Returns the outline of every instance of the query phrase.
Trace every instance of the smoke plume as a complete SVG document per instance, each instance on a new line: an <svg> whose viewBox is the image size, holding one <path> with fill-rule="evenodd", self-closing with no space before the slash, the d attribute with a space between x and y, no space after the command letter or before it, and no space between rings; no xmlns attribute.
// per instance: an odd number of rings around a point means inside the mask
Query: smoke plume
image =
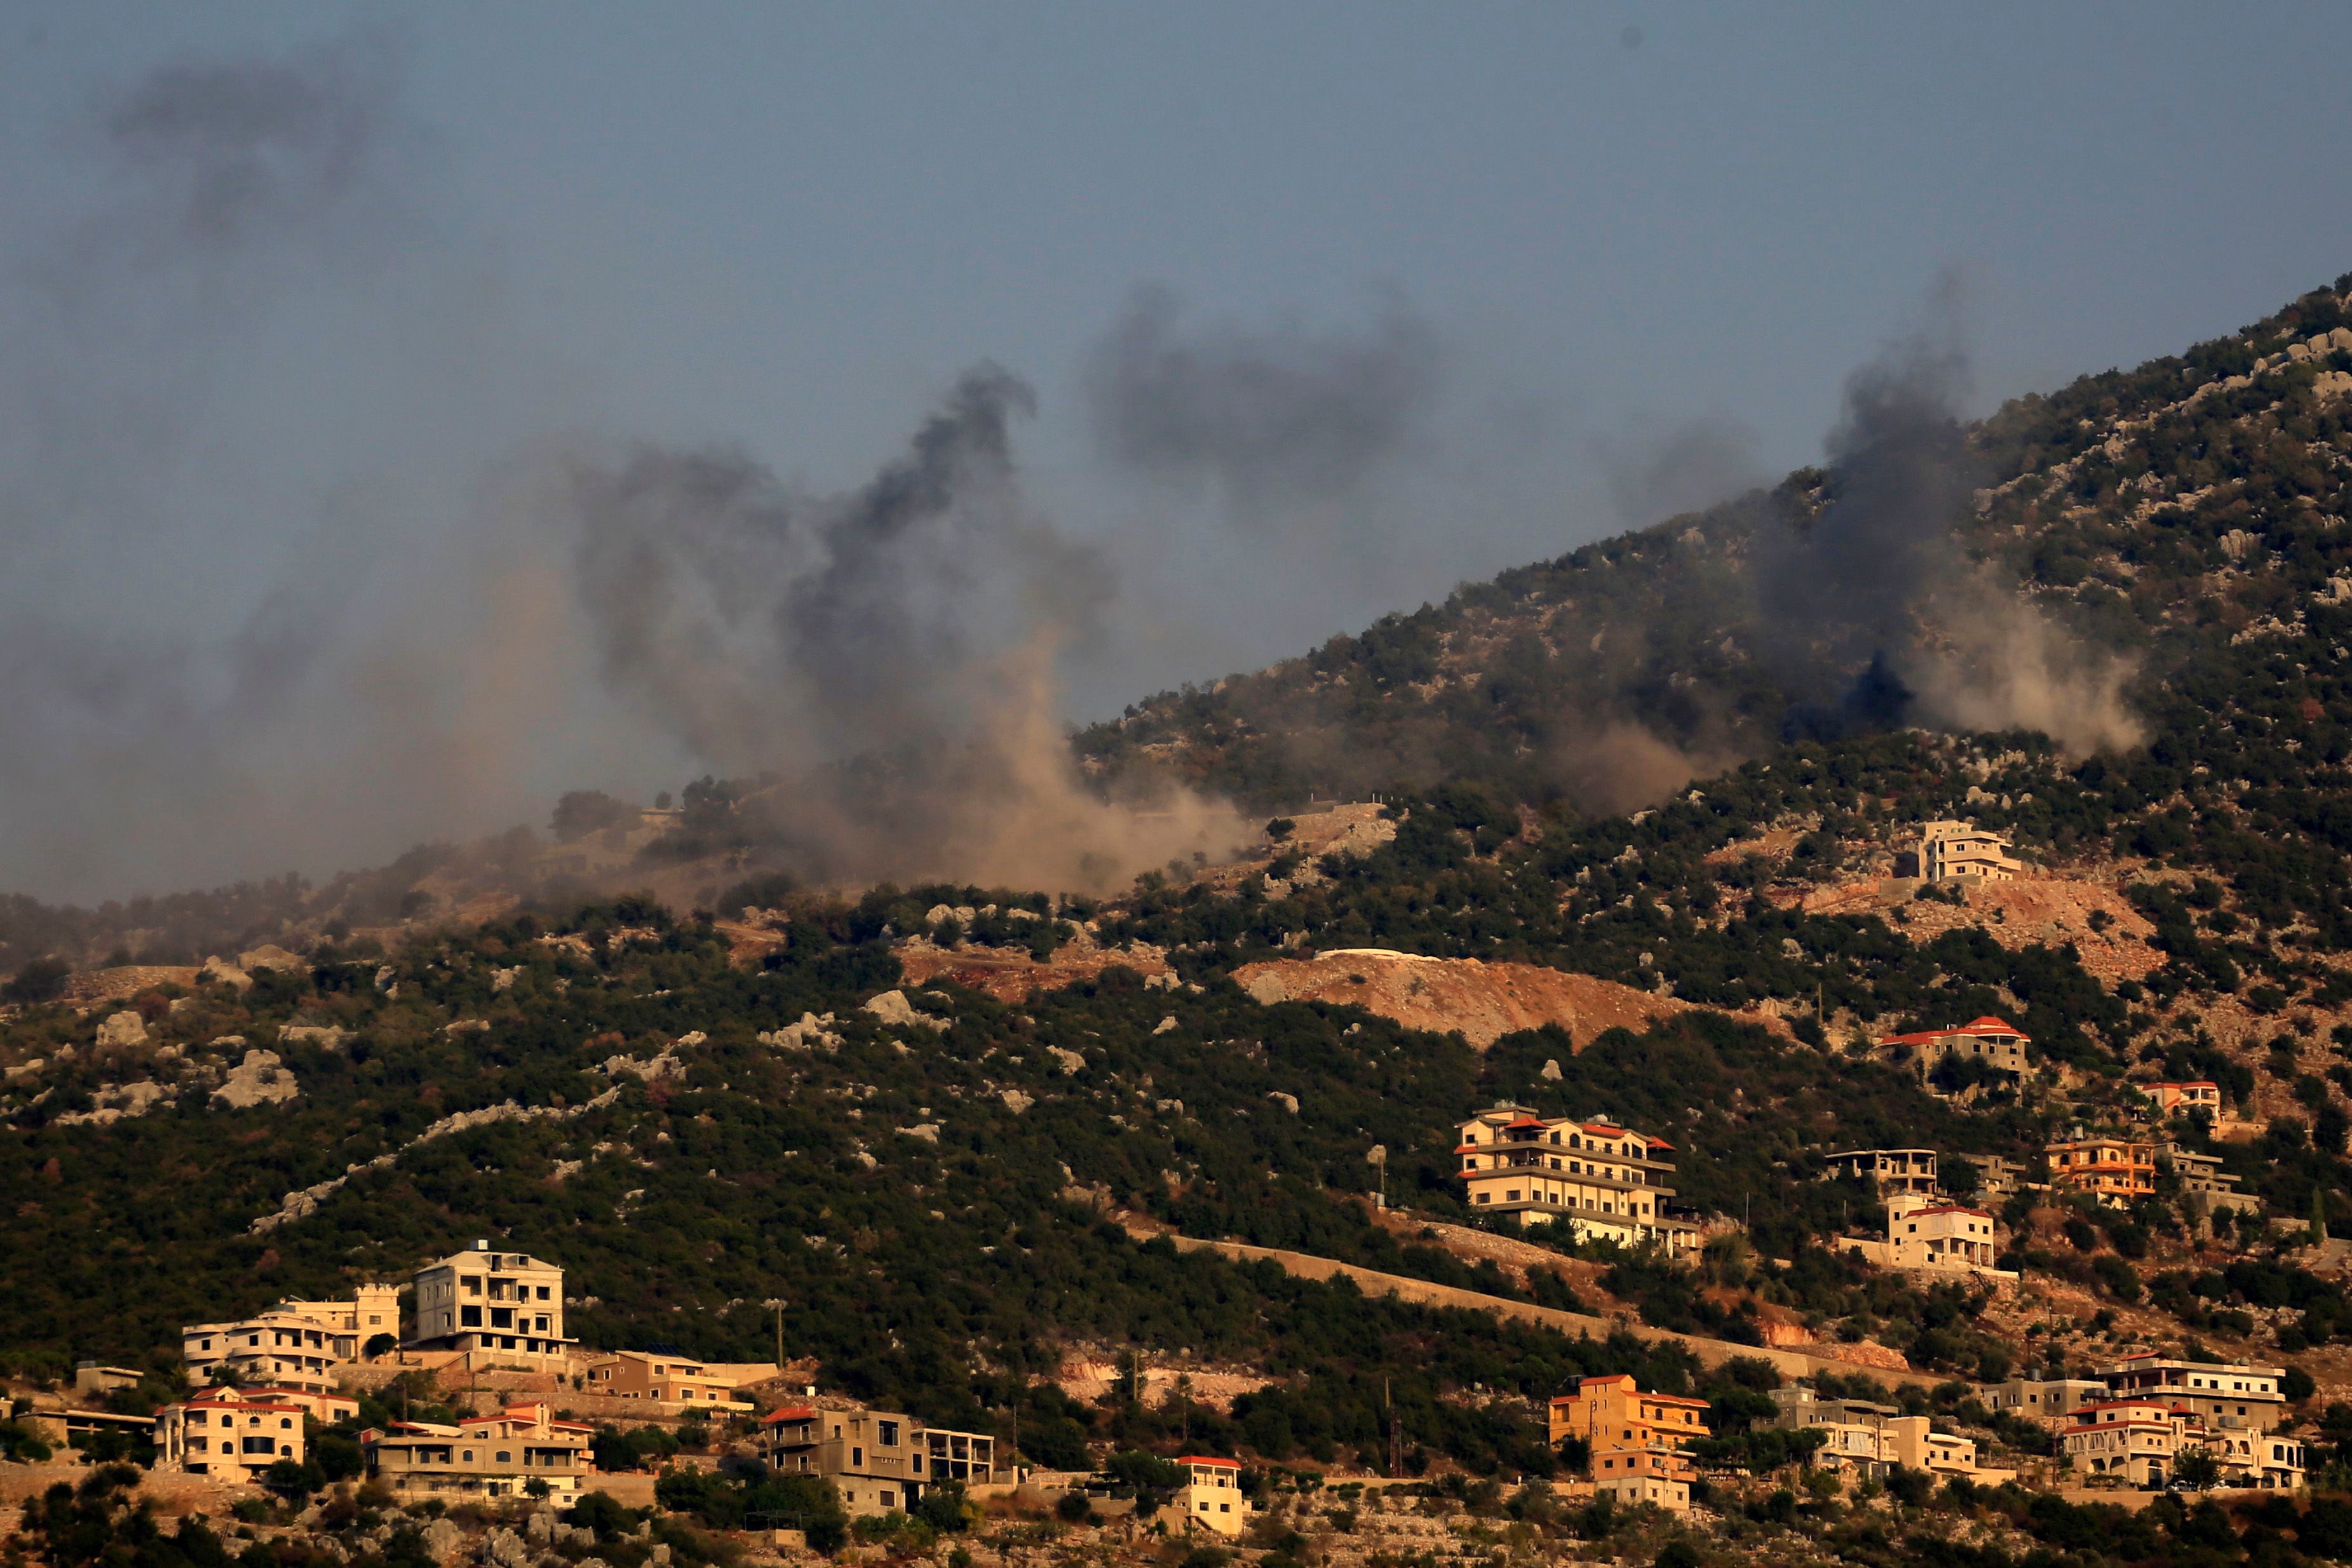
<svg viewBox="0 0 2352 1568"><path fill-rule="evenodd" d="M743 810L810 876L979 878L1097 890L1182 853L1226 848L1236 824L1189 797L1107 804L1076 773L1055 717L1055 659L1087 647L1113 588L1102 559L1059 532L1023 498L1010 430L1034 405L1027 386L991 366L968 374L873 480L840 495L802 493L746 455L545 434L581 422L549 360L506 324L496 267L439 175L433 140L402 111L400 49L366 37L278 58L176 60L90 100L64 142L76 177L0 237L0 313L15 358L0 390L0 517L16 551L0 587L0 798L13 829L0 844L0 886L77 898L383 860L409 845L541 820L559 792L589 784L644 794L703 771L768 782Z"/></svg>
<svg viewBox="0 0 2352 1568"><path fill-rule="evenodd" d="M1387 300L1378 318L1360 332L1318 331L1293 320L1265 329L1225 323L1190 328L1175 296L1162 288L1139 289L1091 356L1086 384L1096 437L1105 455L1124 469L1186 490L1212 489L1238 521L1262 527L1287 509L1347 497L1426 433L1440 379L1436 333L1396 300Z"/></svg>
<svg viewBox="0 0 2352 1568"><path fill-rule="evenodd" d="M1908 722L1960 730L2037 729L2075 755L2137 743L2142 731L2121 698L2133 667L2081 643L2022 596L2021 585L1970 558L1954 530L1980 476L1958 413L1969 365L1948 322L1903 341L1850 378L1841 421L1827 441L1827 500L1809 523L1767 531L1759 540L1756 579L1761 633L1784 670L1819 698L1798 720L1807 727Z"/></svg>

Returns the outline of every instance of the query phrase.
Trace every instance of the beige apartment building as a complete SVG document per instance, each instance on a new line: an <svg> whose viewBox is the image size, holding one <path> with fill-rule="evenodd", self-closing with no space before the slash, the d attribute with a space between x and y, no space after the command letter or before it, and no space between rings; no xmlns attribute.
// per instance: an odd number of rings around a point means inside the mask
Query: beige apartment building
<svg viewBox="0 0 2352 1568"><path fill-rule="evenodd" d="M2070 1424L2079 1410L2112 1397L2112 1392L2105 1383L2094 1380L2013 1378L1986 1390L1984 1397L1988 1408L1997 1413L2006 1413L2051 1427Z"/></svg>
<svg viewBox="0 0 2352 1568"><path fill-rule="evenodd" d="M1830 1469L1851 1468L1866 1479L1882 1476L1895 1466L1927 1472L1944 1479L1960 1478L1992 1486L2014 1478L2014 1472L1979 1466L1974 1440L1935 1431L1929 1416L1904 1416L1896 1407L1861 1400L1819 1398L1812 1389L1800 1385L1772 1391L1776 1427L1792 1430L1821 1429L1826 1440L1814 1463Z"/></svg>
<svg viewBox="0 0 2352 1568"><path fill-rule="evenodd" d="M1456 1152L1466 1200L1476 1212L1507 1214L1523 1226L1542 1223L1566 1224L1580 1239L1608 1240L1630 1249L1654 1244L1670 1256L1681 1256L1698 1245L1696 1220L1673 1210L1675 1151L1668 1142L1600 1120L1543 1119L1526 1108L1506 1102L1462 1121Z"/></svg>
<svg viewBox="0 0 2352 1568"><path fill-rule="evenodd" d="M1857 1240L1847 1245L1869 1260L1886 1267L1930 1272L1964 1273L1992 1278L2014 1278L2014 1273L1997 1268L2000 1247L1997 1220L1990 1212L1966 1205L1937 1202L1912 1193L1891 1198L1886 1206L1886 1241L1875 1244Z"/></svg>
<svg viewBox="0 0 2352 1568"><path fill-rule="evenodd" d="M518 1251L494 1249L488 1240L478 1240L467 1249L420 1268L415 1277L415 1334L406 1348L465 1352L480 1366L511 1366L531 1371L567 1362L573 1347L564 1331L562 1268Z"/></svg>
<svg viewBox="0 0 2352 1568"><path fill-rule="evenodd" d="M1883 1196L1908 1193L1928 1197L1937 1193L1937 1156L1936 1151L1925 1149L1869 1149L1833 1152L1825 1156L1824 1180L1849 1177L1874 1181Z"/></svg>
<svg viewBox="0 0 2352 1568"><path fill-rule="evenodd" d="M252 1483L280 1459L301 1463L306 1457L304 1409L299 1405L261 1393L223 1388L162 1407L153 1420L158 1468L239 1483Z"/></svg>
<svg viewBox="0 0 2352 1568"><path fill-rule="evenodd" d="M2168 1142L2158 1146L2158 1167L2168 1163L2193 1205L2201 1202L2206 1216L2223 1212L2261 1212L2262 1200L2239 1189L2237 1176L2224 1172L2222 1157L2197 1152L2178 1142Z"/></svg>
<svg viewBox="0 0 2352 1568"><path fill-rule="evenodd" d="M2027 1049L2032 1038L1998 1016L1986 1016L1961 1026L1884 1037L1875 1042L1875 1054L1895 1058L1907 1058L1923 1079L1927 1078L1947 1057L1979 1061L2014 1082L2021 1083L2028 1071Z"/></svg>
<svg viewBox="0 0 2352 1568"><path fill-rule="evenodd" d="M762 1457L777 1472L822 1476L832 1481L846 1510L856 1517L908 1510L928 1487L952 1482L979 1487L1009 1479L998 1470L993 1436L929 1426L902 1413L802 1405L780 1408L762 1419L757 1443Z"/></svg>
<svg viewBox="0 0 2352 1568"><path fill-rule="evenodd" d="M2284 1491L2302 1489L2305 1482L2305 1450L2298 1440L2250 1428L2223 1428L2210 1423L2175 1399L2126 1396L2084 1406L2059 1433L2062 1451L2079 1472L2092 1476L2119 1476L2133 1484L2150 1489L2166 1487L2182 1456L2196 1450L2210 1455L2220 1465L2221 1486Z"/></svg>
<svg viewBox="0 0 2352 1568"><path fill-rule="evenodd" d="M2024 865L2011 853L2011 846L2004 837L1975 826L1970 821L1941 820L1924 823L1916 852L1917 874L1931 883L1969 878L1987 881L2015 880L2024 873Z"/></svg>
<svg viewBox="0 0 2352 1568"><path fill-rule="evenodd" d="M1186 1481L1173 1500L1189 1525L1228 1536L1239 1536L1246 1527L1253 1508L1239 1489L1241 1467L1238 1461L1211 1457L1188 1456L1175 1461L1186 1471Z"/></svg>
<svg viewBox="0 0 2352 1568"><path fill-rule="evenodd" d="M370 1479L382 1481L403 1502L433 1496L451 1500L530 1495L532 1481L545 1482L546 1494L560 1500L576 1495L593 1470L589 1425L551 1419L547 1404L534 1401L451 1425L415 1422L395 1422L389 1431L371 1430L362 1436Z"/></svg>
<svg viewBox="0 0 2352 1568"><path fill-rule="evenodd" d="M184 1360L193 1381L272 1384L326 1393L334 1389L338 1368L361 1357L367 1343L381 1334L399 1338L400 1318L397 1286L363 1284L350 1301L284 1300L248 1320L188 1325L182 1330Z"/></svg>
<svg viewBox="0 0 2352 1568"><path fill-rule="evenodd" d="M2181 1407L2218 1430L2269 1432L2284 1423L2287 1404L2280 1389L2284 1369L2240 1363L2199 1363L2147 1352L2096 1369L2099 1376L2118 1398L2157 1399Z"/></svg>
<svg viewBox="0 0 2352 1568"><path fill-rule="evenodd" d="M705 1405L719 1410L739 1411L753 1408L750 1402L737 1399L731 1373L667 1352L619 1352L588 1363L583 1375L584 1392L610 1397Z"/></svg>

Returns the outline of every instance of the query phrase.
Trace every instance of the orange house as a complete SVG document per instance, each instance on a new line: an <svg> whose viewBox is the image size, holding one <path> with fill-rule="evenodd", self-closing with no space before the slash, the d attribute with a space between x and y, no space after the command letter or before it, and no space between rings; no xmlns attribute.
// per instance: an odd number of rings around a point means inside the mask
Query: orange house
<svg viewBox="0 0 2352 1568"><path fill-rule="evenodd" d="M2046 1151L2053 1186L2069 1186L2090 1192L2105 1205L2120 1207L2155 1193L2156 1152L2153 1144L2110 1137L2092 1137L2051 1142Z"/></svg>

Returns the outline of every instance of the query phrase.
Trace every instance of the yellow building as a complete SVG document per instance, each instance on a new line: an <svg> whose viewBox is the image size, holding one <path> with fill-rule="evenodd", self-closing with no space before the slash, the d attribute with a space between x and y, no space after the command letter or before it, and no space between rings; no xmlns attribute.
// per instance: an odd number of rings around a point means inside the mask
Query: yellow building
<svg viewBox="0 0 2352 1568"><path fill-rule="evenodd" d="M800 1405L780 1408L762 1419L757 1444L763 1458L778 1472L823 1476L832 1481L846 1510L854 1516L870 1516L910 1509L928 1488L950 1482L981 1487L1006 1479L995 1465L994 1438L989 1435L934 1427L901 1413Z"/></svg>
<svg viewBox="0 0 2352 1568"><path fill-rule="evenodd" d="M732 1378L704 1364L667 1352L620 1352L589 1363L584 1373L585 1392L611 1397L699 1404L725 1410L748 1410L752 1405L735 1397Z"/></svg>
<svg viewBox="0 0 2352 1568"><path fill-rule="evenodd" d="M1969 821L1946 820L1924 823L1916 856L1918 874L1930 882L1964 879L1995 881L2015 880L2023 873L2024 866L2010 853L2011 846L2002 836L1981 829Z"/></svg>
<svg viewBox="0 0 2352 1568"><path fill-rule="evenodd" d="M587 1425L552 1420L545 1402L533 1402L450 1425L412 1422L394 1423L389 1431L371 1430L362 1436L370 1478L383 1482L403 1501L435 1496L447 1500L529 1495L531 1481L545 1482L547 1493L561 1500L577 1494L593 1468L590 1449L592 1430Z"/></svg>
<svg viewBox="0 0 2352 1568"><path fill-rule="evenodd" d="M235 1482L252 1482L280 1459L300 1463L306 1457L303 1407L285 1400L226 1387L161 1408L154 1420L158 1468Z"/></svg>
<svg viewBox="0 0 2352 1568"><path fill-rule="evenodd" d="M277 1384L329 1393L335 1387L338 1368L361 1357L367 1343L380 1334L400 1335L398 1289L391 1285L362 1285L351 1301L285 1300L250 1319L189 1325L182 1329L184 1359L192 1381Z"/></svg>
<svg viewBox="0 0 2352 1568"><path fill-rule="evenodd" d="M1235 1460L1209 1457L1187 1456L1176 1461L1186 1471L1186 1483L1174 1499L1190 1525L1227 1536L1238 1536L1245 1529L1253 1509L1239 1489L1241 1466Z"/></svg>
<svg viewBox="0 0 2352 1568"><path fill-rule="evenodd" d="M562 1268L520 1252L494 1250L488 1240L478 1240L467 1249L418 1268L415 1278L415 1335L407 1348L467 1352L478 1366L509 1366L535 1370L567 1362L573 1345L565 1336Z"/></svg>
<svg viewBox="0 0 2352 1568"><path fill-rule="evenodd" d="M1506 1102L1461 1122L1456 1154L1467 1201L1476 1212L1509 1215L1522 1224L1565 1223L1580 1238L1607 1240L1630 1248L1654 1244L1674 1257L1696 1247L1698 1228L1694 1219L1673 1211L1675 1152L1671 1142L1602 1121L1539 1118L1528 1109Z"/></svg>
<svg viewBox="0 0 2352 1568"><path fill-rule="evenodd" d="M2088 1137L2051 1142L2045 1149L2052 1185L2090 1192L2104 1206L2125 1207L2137 1200L2155 1194L2156 1154L2154 1144L2111 1137Z"/></svg>
<svg viewBox="0 0 2352 1568"><path fill-rule="evenodd" d="M1695 1470L1683 1451L1692 1441L1708 1435L1705 1417L1711 1405L1706 1400L1643 1391L1631 1374L1581 1378L1576 1393L1553 1398L1549 1405L1549 1440L1553 1446L1572 1436L1590 1446L1591 1475L1598 1489L1609 1491L1624 1502L1648 1502L1675 1512L1687 1510Z"/></svg>

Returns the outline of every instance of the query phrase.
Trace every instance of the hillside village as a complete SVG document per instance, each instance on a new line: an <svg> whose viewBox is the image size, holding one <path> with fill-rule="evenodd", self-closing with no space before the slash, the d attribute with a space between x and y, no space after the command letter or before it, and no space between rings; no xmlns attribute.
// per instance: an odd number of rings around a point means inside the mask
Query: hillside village
<svg viewBox="0 0 2352 1568"><path fill-rule="evenodd" d="M296 879L86 911L11 902L0 922L0 1115L13 1174L0 1249L0 1553L64 1568L390 1568L807 1563L1419 1568L1455 1563L2287 1563L2352 1558L2352 898L2339 803L2351 742L2351 279L2236 335L2012 405L1965 434L1986 479L1953 526L1981 568L2135 658L2133 744L2070 749L2049 735L1864 719L1768 661L1744 578L1774 529L1840 504L1832 471L1519 570L1260 674L1150 700L1075 740L1076 762L1106 792L1149 774L1244 804L1264 825L1229 855L1179 858L1111 893L966 885L838 886L802 874L769 808L787 785L699 781L680 807L569 795L551 825L310 887ZM1561 737L1646 760L1638 800L1559 764ZM1826 625L1813 652L1862 689L1877 653Z"/></svg>

